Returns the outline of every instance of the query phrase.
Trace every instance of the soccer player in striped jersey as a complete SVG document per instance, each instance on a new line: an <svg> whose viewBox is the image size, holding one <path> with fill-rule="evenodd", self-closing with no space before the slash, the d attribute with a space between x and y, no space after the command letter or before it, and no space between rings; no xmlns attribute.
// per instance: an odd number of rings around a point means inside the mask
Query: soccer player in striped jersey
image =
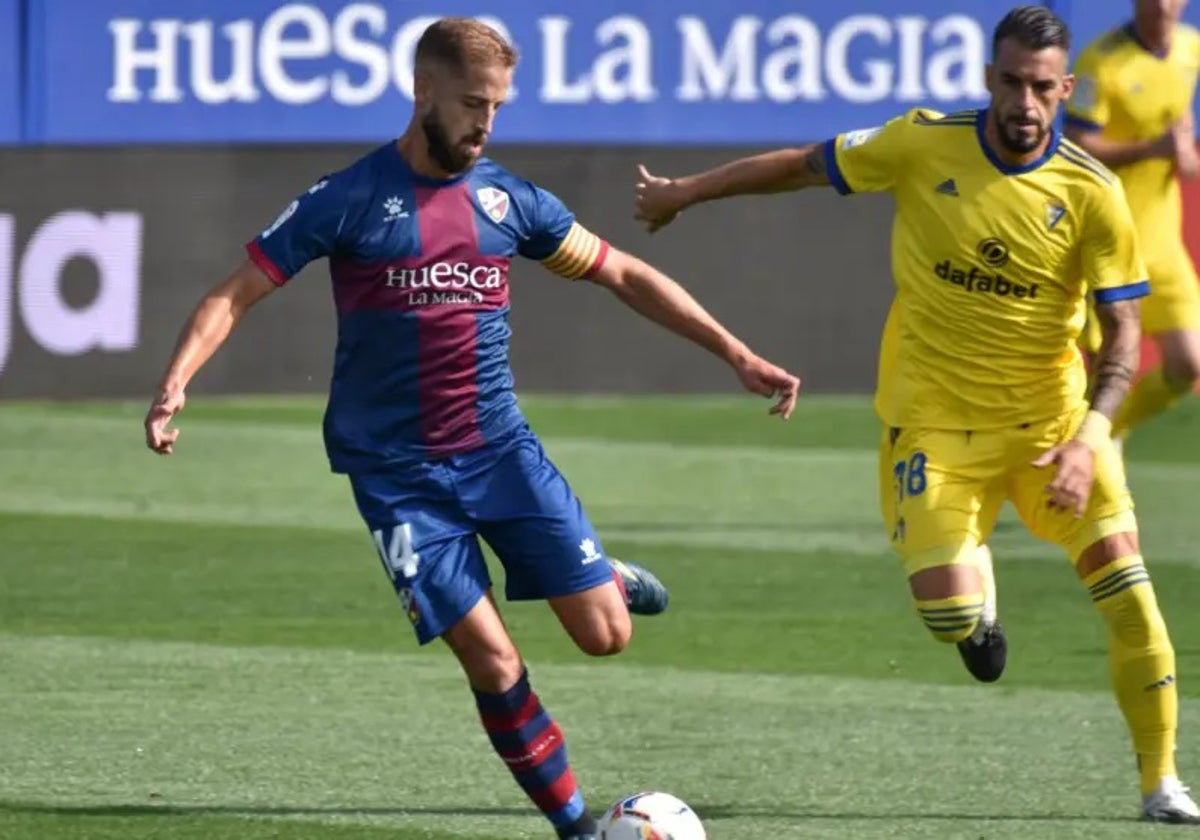
<svg viewBox="0 0 1200 840"><path fill-rule="evenodd" d="M1135 221L1152 291L1142 305L1142 327L1157 345L1162 362L1139 379L1114 422L1114 438L1121 442L1138 426L1166 410L1193 391L1200 378L1200 284L1183 237L1180 177L1193 178L1200 174L1200 156L1196 152L1192 108L1200 62L1200 32L1180 22L1186 0L1136 0L1133 20L1100 36L1082 51L1075 66L1077 88L1067 106L1066 131L1082 148L1112 168L1122 182ZM1086 348L1094 352L1099 340L1094 318L1084 335Z"/></svg>
<svg viewBox="0 0 1200 840"><path fill-rule="evenodd" d="M1067 71L1069 36L1064 23L1044 7L1024 6L1012 10L997 26L987 78L992 101L987 109L945 115L918 109L879 127L845 133L821 144L745 158L701 174L670 180L641 171L636 215L655 231L691 204L731 196L832 185L841 193L891 192L896 203L891 255L895 296L884 339L875 406L884 424L880 455L880 495L887 533L903 561L919 617L936 639L957 645L973 675L994 678L1004 666L1006 645L1000 626L984 618L987 578L977 559L1005 500L1011 501L1031 532L1062 547L1107 625L1113 687L1138 757L1142 813L1150 820L1200 825L1200 811L1178 778L1175 760L1177 713L1175 656L1140 549L1136 521L1122 463L1110 436L1112 420L1129 390L1140 342L1138 299L1148 292L1134 224L1119 180L1093 157L1055 132L1054 120L1074 81ZM1104 335L1089 403L1085 365L1077 343L1089 293Z"/></svg>
<svg viewBox="0 0 1200 840"><path fill-rule="evenodd" d="M591 656L618 654L632 636L630 613L657 614L667 606L667 591L649 571L609 557L571 488L543 450L518 407L508 357L509 265L516 255L537 261L562 278L588 280L609 290L634 310L710 351L731 366L746 389L774 400L769 413L790 417L800 384L795 376L755 355L672 280L586 229L559 199L482 156L497 111L508 95L517 54L495 30L467 18L445 18L427 28L416 47L414 115L404 135L314 184L247 246L247 260L204 298L185 327L145 421L148 446L158 453L172 453L178 432L167 425L184 404L185 388L250 307L284 285L310 261L328 257L338 321L338 344L323 431L331 469L348 476L358 507L420 644L443 638L462 664L490 741L517 781L563 839L594 840L595 828L568 762L562 732L531 687L525 664L500 617L478 537L492 546L505 569L505 594L509 600L546 599L574 643Z"/></svg>

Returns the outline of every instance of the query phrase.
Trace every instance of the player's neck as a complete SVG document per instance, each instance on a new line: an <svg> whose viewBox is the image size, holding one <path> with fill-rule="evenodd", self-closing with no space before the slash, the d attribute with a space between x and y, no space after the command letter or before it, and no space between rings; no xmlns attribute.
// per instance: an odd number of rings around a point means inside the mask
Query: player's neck
<svg viewBox="0 0 1200 840"><path fill-rule="evenodd" d="M1160 25L1152 25L1139 21L1135 18L1131 25L1132 32L1139 43L1147 50L1157 56L1161 57L1166 56L1170 51L1174 32L1174 23L1164 23Z"/></svg>
<svg viewBox="0 0 1200 840"><path fill-rule="evenodd" d="M1040 144L1028 153L1015 153L1007 149L1000 141L999 129L993 119L988 119L984 125L983 139L993 156L1007 166L1015 168L1020 168L1031 164L1045 156L1048 148L1053 139L1053 132L1048 132Z"/></svg>
<svg viewBox="0 0 1200 840"><path fill-rule="evenodd" d="M396 142L397 151L411 169L420 176L437 180L449 180L459 173L452 173L443 169L429 154L429 143L423 131L418 126L410 126L402 136Z"/></svg>

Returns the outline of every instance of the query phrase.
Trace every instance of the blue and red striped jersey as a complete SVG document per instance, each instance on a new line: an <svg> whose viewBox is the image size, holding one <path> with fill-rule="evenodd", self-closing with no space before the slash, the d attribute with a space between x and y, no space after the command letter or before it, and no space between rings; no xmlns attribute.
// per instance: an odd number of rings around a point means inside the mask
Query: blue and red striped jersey
<svg viewBox="0 0 1200 840"><path fill-rule="evenodd" d="M331 466L335 472L364 472L415 459L436 459L482 446L525 422L517 406L508 354L509 264L516 255L542 262L548 269L568 278L586 277L604 262L608 245L581 226L560 199L484 157L462 175L442 181L421 176L410 168L392 141L340 171L323 178L292 202L273 224L246 245L249 256L276 284L284 284L310 262L327 256L339 331L323 429Z"/></svg>

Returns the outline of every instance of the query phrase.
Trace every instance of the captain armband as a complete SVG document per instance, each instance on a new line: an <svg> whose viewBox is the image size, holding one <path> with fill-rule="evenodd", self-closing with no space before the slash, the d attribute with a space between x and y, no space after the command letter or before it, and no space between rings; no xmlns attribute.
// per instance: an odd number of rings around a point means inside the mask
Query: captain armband
<svg viewBox="0 0 1200 840"><path fill-rule="evenodd" d="M609 248L608 243L576 222L553 254L541 261L543 266L558 275L567 279L577 279L589 276L597 270L603 263Z"/></svg>

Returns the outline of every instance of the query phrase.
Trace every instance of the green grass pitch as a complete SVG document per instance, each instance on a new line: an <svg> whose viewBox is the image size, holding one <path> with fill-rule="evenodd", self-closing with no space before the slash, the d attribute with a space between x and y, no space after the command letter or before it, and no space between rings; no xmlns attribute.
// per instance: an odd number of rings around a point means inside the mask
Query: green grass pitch
<svg viewBox="0 0 1200 840"><path fill-rule="evenodd" d="M1012 640L1009 671L997 686L973 685L951 648L930 641L913 614L898 562L890 556L876 512L874 447L879 431L864 398L805 398L791 424L767 419L765 405L750 399L524 398L531 422L577 489L612 553L651 565L673 589L667 615L638 621L632 648L615 660L587 660L572 647L543 604L505 604L506 617L529 662L534 686L566 732L571 759L594 811L636 789L667 789L695 805L715 840L838 838L1141 838L1189 831L1137 823L1136 773L1108 680L1103 626L1058 550L1027 537L1008 509L994 538L1001 611ZM508 840L551 836L489 748L454 660L439 644L418 650L355 512L345 480L328 472L319 438L320 401L313 399L194 399L183 416L177 456L156 459L141 444L141 404L0 404L0 838ZM1180 656L1183 778L1200 780L1200 510L1200 408L1196 402L1146 428L1128 449L1149 564Z"/></svg>

